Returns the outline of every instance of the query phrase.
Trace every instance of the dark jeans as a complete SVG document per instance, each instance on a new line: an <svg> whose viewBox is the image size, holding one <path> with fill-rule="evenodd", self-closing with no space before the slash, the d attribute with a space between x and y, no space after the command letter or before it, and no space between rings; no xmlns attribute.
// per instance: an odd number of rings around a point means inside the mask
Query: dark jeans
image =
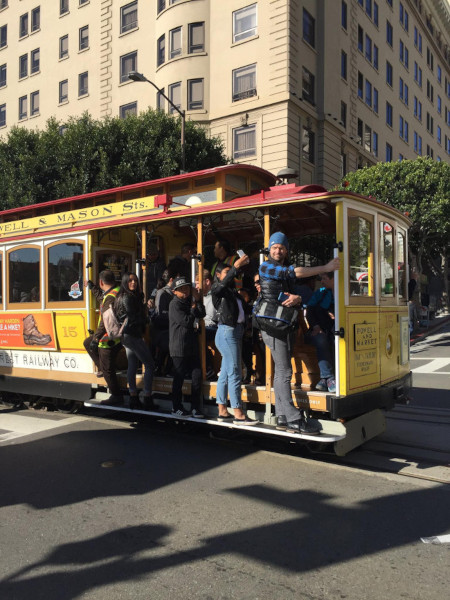
<svg viewBox="0 0 450 600"><path fill-rule="evenodd" d="M172 357L173 365L173 370L172 401L174 410L183 409L182 402L182 388L186 374L191 374L191 409L195 408L200 409L202 378L201 367L199 355L184 357Z"/></svg>
<svg viewBox="0 0 450 600"><path fill-rule="evenodd" d="M102 371L103 376L112 395L118 396L123 395L118 382L115 367L116 358L122 346L120 343L110 348L98 348L96 352L90 351L89 346L94 336L90 336L84 340L84 346L87 352L95 364L98 370Z"/></svg>

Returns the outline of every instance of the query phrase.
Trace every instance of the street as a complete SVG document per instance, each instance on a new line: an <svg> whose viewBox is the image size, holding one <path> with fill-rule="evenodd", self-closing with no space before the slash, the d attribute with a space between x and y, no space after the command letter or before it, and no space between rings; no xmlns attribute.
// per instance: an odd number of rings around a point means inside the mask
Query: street
<svg viewBox="0 0 450 600"><path fill-rule="evenodd" d="M148 420L138 424L90 415L66 415L41 411L4 409L0 411L0 448L1 562L0 598L7 600L108 600L139 599L264 600L297 598L311 600L385 600L441 600L448 595L449 544L424 544L420 538L450 534L449 485L341 463L328 463L305 454L263 450L244 442L227 442L184 428ZM442 392L440 408L449 408L445 368L436 375L419 371L415 378L416 389L432 401ZM449 327L412 348L420 367L448 353Z"/></svg>

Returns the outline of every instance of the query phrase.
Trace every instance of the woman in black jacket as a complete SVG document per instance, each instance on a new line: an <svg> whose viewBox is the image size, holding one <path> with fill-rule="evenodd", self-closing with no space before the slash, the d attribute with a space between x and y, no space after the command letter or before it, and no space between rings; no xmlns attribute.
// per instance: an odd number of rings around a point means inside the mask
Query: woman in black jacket
<svg viewBox="0 0 450 600"><path fill-rule="evenodd" d="M245 325L245 315L242 303L234 286L234 281L239 268L249 262L248 256L244 255L231 266L222 263L218 264L215 271L216 280L211 289L213 304L218 313L218 327L215 339L216 346L222 356L221 370L217 383L216 401L218 405L219 415L218 420L234 419L234 424L241 424L252 425L258 422L248 418L242 410L241 391L242 369L242 341ZM227 397L229 393L231 407L234 411L234 417L227 411Z"/></svg>
<svg viewBox="0 0 450 600"><path fill-rule="evenodd" d="M137 276L133 273L127 273L123 275L120 289L116 298L114 307L117 318L121 324L126 322L123 332L122 343L126 350L128 365L127 375L130 397L130 408L135 409L139 407L139 402L136 384L136 377L138 361L141 361L145 368L144 377L144 406L148 411L154 408L152 397L152 388L154 365L152 355L143 337L148 318L147 312Z"/></svg>

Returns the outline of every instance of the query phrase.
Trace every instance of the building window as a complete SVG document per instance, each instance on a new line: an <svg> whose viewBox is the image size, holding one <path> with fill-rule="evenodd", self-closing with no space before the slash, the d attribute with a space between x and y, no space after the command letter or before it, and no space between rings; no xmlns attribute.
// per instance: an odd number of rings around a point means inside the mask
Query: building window
<svg viewBox="0 0 450 600"><path fill-rule="evenodd" d="M120 57L120 83L128 81L128 74L133 71L137 71L137 50L128 54L124 55Z"/></svg>
<svg viewBox="0 0 450 600"><path fill-rule="evenodd" d="M341 5L341 25L346 31L347 29L348 16L347 7L347 3L343 0L342 0Z"/></svg>
<svg viewBox="0 0 450 600"><path fill-rule="evenodd" d="M377 134L374 130L373 134L372 143L372 149L374 156L378 157L378 132Z"/></svg>
<svg viewBox="0 0 450 600"><path fill-rule="evenodd" d="M19 80L28 76L28 55L26 54L19 57Z"/></svg>
<svg viewBox="0 0 450 600"><path fill-rule="evenodd" d="M372 0L366 0L366 8L365 6L366 13L370 19L371 17L372 19Z"/></svg>
<svg viewBox="0 0 450 600"><path fill-rule="evenodd" d="M134 1L120 8L120 33L122 34L127 32L138 27L138 5L137 1Z"/></svg>
<svg viewBox="0 0 450 600"><path fill-rule="evenodd" d="M386 143L386 156L385 161L387 162L391 162L392 160L393 155L392 146L388 143Z"/></svg>
<svg viewBox="0 0 450 600"><path fill-rule="evenodd" d="M358 97L362 99L363 99L363 94L364 78L362 73L358 71Z"/></svg>
<svg viewBox="0 0 450 600"><path fill-rule="evenodd" d="M78 75L78 95L79 97L84 96L88 94L88 72L85 72Z"/></svg>
<svg viewBox="0 0 450 600"><path fill-rule="evenodd" d="M244 127L233 129L233 159L237 160L256 156L256 125L252 124Z"/></svg>
<svg viewBox="0 0 450 600"><path fill-rule="evenodd" d="M40 249L36 247L21 247L8 253L8 259L7 274L10 282L14 282L9 287L8 299L10 303L28 303L32 302L38 304L40 300L40 271L41 273Z"/></svg>
<svg viewBox="0 0 450 600"><path fill-rule="evenodd" d="M59 102L60 104L68 101L68 80L64 80L60 82L59 83Z"/></svg>
<svg viewBox="0 0 450 600"><path fill-rule="evenodd" d="M434 90L433 86L429 80L427 78L427 97L430 101L432 104L434 101Z"/></svg>
<svg viewBox="0 0 450 600"><path fill-rule="evenodd" d="M166 0L158 0L157 8L157 12L158 14L164 10L165 10L166 6Z"/></svg>
<svg viewBox="0 0 450 600"><path fill-rule="evenodd" d="M365 151L370 152L368 153L372 152L372 129L367 125L365 125L364 132L364 142L363 146Z"/></svg>
<svg viewBox="0 0 450 600"><path fill-rule="evenodd" d="M378 114L378 92L377 88L374 87L373 90L373 109L376 114Z"/></svg>
<svg viewBox="0 0 450 600"><path fill-rule="evenodd" d="M190 23L188 26L188 51L191 55L193 53L204 52L205 47L204 40L205 35L204 28L204 22L200 22L196 23Z"/></svg>
<svg viewBox="0 0 450 600"><path fill-rule="evenodd" d="M40 49L38 48L33 50L32 50L30 54L30 63L31 61L30 70L31 74L39 73L40 69Z"/></svg>
<svg viewBox="0 0 450 600"><path fill-rule="evenodd" d="M169 85L169 98L173 104L179 109L181 108L181 81L173 84ZM172 114L176 111L173 107L174 106L170 106L169 110Z"/></svg>
<svg viewBox="0 0 450 600"><path fill-rule="evenodd" d="M393 28L390 22L388 21L386 21L386 40L388 44L392 47L393 47Z"/></svg>
<svg viewBox="0 0 450 600"><path fill-rule="evenodd" d="M87 25L79 29L79 49L80 51L89 48L89 26Z"/></svg>
<svg viewBox="0 0 450 600"><path fill-rule="evenodd" d="M303 99L313 105L314 105L315 101L315 76L307 69L304 66L302 69L302 93Z"/></svg>
<svg viewBox="0 0 450 600"><path fill-rule="evenodd" d="M0 66L0 88L3 87L5 87L7 84L7 65L6 63Z"/></svg>
<svg viewBox="0 0 450 600"><path fill-rule="evenodd" d="M137 101L123 105L119 107L119 115L122 120L128 116L136 116L137 114Z"/></svg>
<svg viewBox="0 0 450 600"><path fill-rule="evenodd" d="M366 79L365 88L365 100L366 104L370 107L372 107L372 84L367 80Z"/></svg>
<svg viewBox="0 0 450 600"><path fill-rule="evenodd" d="M39 31L40 27L40 7L37 7L31 11L31 32Z"/></svg>
<svg viewBox="0 0 450 600"><path fill-rule="evenodd" d="M233 12L233 43L239 42L243 40L256 35L257 33L257 3L251 5Z"/></svg>
<svg viewBox="0 0 450 600"><path fill-rule="evenodd" d="M188 81L188 110L194 110L203 108L203 87L204 79L193 79Z"/></svg>
<svg viewBox="0 0 450 600"><path fill-rule="evenodd" d="M430 69L432 72L434 69L434 56L429 47L427 45L427 65Z"/></svg>
<svg viewBox="0 0 450 600"><path fill-rule="evenodd" d="M378 27L379 19L379 11L377 2L374 1L373 14L373 21L376 26L377 27Z"/></svg>
<svg viewBox="0 0 450 600"><path fill-rule="evenodd" d="M38 115L39 113L39 91L36 91L30 94L30 116Z"/></svg>
<svg viewBox="0 0 450 600"><path fill-rule="evenodd" d="M165 93L163 88L157 92L156 97L156 102L157 110L165 111L165 99L163 94Z"/></svg>
<svg viewBox="0 0 450 600"><path fill-rule="evenodd" d="M302 158L307 161L313 164L315 163L315 134L310 128L303 126L302 143Z"/></svg>
<svg viewBox="0 0 450 600"><path fill-rule="evenodd" d="M358 25L358 50L361 52L363 52L364 34L362 27Z"/></svg>
<svg viewBox="0 0 450 600"><path fill-rule="evenodd" d="M426 122L426 128L428 132L432 135L434 134L434 120L432 116L427 111Z"/></svg>
<svg viewBox="0 0 450 600"><path fill-rule="evenodd" d="M341 77L345 80L347 80L347 56L346 52L342 51L341 52Z"/></svg>
<svg viewBox="0 0 450 600"><path fill-rule="evenodd" d="M440 66L438 64L437 69L437 78L440 85L442 81L442 70Z"/></svg>
<svg viewBox="0 0 450 600"><path fill-rule="evenodd" d="M437 99L437 110L438 114L441 114L442 110L442 101L440 96L438 94Z"/></svg>
<svg viewBox="0 0 450 600"><path fill-rule="evenodd" d="M415 62L414 65L414 79L419 86L420 87L422 87L422 69L419 67L417 62Z"/></svg>
<svg viewBox="0 0 450 600"><path fill-rule="evenodd" d="M79 0L79 6L81 6L88 3L91 0Z"/></svg>
<svg viewBox="0 0 450 600"><path fill-rule="evenodd" d="M59 38L59 58L62 59L68 57L68 35Z"/></svg>
<svg viewBox="0 0 450 600"><path fill-rule="evenodd" d="M440 145L441 143L441 127L439 126L437 126L437 141Z"/></svg>
<svg viewBox="0 0 450 600"><path fill-rule="evenodd" d="M20 38L24 37L28 35L28 13L26 13L20 16L19 27L19 36Z"/></svg>
<svg viewBox="0 0 450 600"><path fill-rule="evenodd" d="M6 104L2 104L1 106L0 104L0 127L5 127L6 125Z"/></svg>
<svg viewBox="0 0 450 600"><path fill-rule="evenodd" d="M60 0L60 15L63 15L69 12L69 0Z"/></svg>
<svg viewBox="0 0 450 600"><path fill-rule="evenodd" d="M305 9L303 9L303 40L307 43L314 48L315 46L315 20L309 12Z"/></svg>
<svg viewBox="0 0 450 600"><path fill-rule="evenodd" d="M344 128L346 128L347 122L347 104L341 101L341 122Z"/></svg>
<svg viewBox="0 0 450 600"><path fill-rule="evenodd" d="M0 0L0 10L1 10L8 7L8 0Z"/></svg>
<svg viewBox="0 0 450 600"><path fill-rule="evenodd" d="M232 100L233 102L248 98L255 96L257 92L256 87L256 64L252 64L232 71Z"/></svg>
<svg viewBox="0 0 450 600"><path fill-rule="evenodd" d="M365 37L365 56L367 60L371 63L372 63L372 42L371 38L367 35Z"/></svg>
<svg viewBox="0 0 450 600"><path fill-rule="evenodd" d="M19 98L19 120L22 120L27 118L27 96L23 96Z"/></svg>
<svg viewBox="0 0 450 600"><path fill-rule="evenodd" d="M408 13L404 7L402 2L400 2L399 7L399 19L402 26L405 30L406 31L408 31L409 27L409 17Z"/></svg>
<svg viewBox="0 0 450 600"><path fill-rule="evenodd" d="M181 55L182 47L181 31L181 27L178 27L170 31L169 36L169 56L171 60L177 56Z"/></svg>
<svg viewBox="0 0 450 600"><path fill-rule="evenodd" d="M418 97L414 97L414 116L418 118L419 121L422 121L422 103L416 98Z"/></svg>
<svg viewBox="0 0 450 600"><path fill-rule="evenodd" d="M390 62L388 61L386 61L386 83L392 87L393 85L393 68Z"/></svg>
<svg viewBox="0 0 450 600"><path fill-rule="evenodd" d="M0 48L6 47L7 45L7 25L5 25L0 27Z"/></svg>
<svg viewBox="0 0 450 600"><path fill-rule="evenodd" d="M409 52L407 48L404 44L402 40L400 40L400 46L399 53L400 57L400 61L407 69L409 66Z"/></svg>
<svg viewBox="0 0 450 600"><path fill-rule="evenodd" d="M360 119L358 119L357 122L357 134L358 138L357 143L359 143L362 147L363 143L363 121Z"/></svg>
<svg viewBox="0 0 450 600"><path fill-rule="evenodd" d="M158 39L157 44L157 66L161 66L165 61L165 35L163 35Z"/></svg>
<svg viewBox="0 0 450 600"><path fill-rule="evenodd" d="M393 125L393 109L392 105L388 102L386 102L386 124L390 126L391 128Z"/></svg>
<svg viewBox="0 0 450 600"><path fill-rule="evenodd" d="M373 65L376 70L378 70L378 59L379 55L378 48L374 43L373 48Z"/></svg>

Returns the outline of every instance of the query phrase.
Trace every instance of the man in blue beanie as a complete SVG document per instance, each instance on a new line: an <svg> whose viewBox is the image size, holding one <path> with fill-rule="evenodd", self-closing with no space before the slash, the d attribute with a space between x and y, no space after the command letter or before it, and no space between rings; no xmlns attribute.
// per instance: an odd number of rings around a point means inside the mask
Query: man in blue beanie
<svg viewBox="0 0 450 600"><path fill-rule="evenodd" d="M259 268L262 300L275 305L281 305L287 307L301 307L302 297L293 293L296 279L300 277L308 277L337 270L339 266L339 258L334 259L325 265L313 267L297 267L287 264L289 245L286 235L281 232L276 232L271 235L269 242L269 258L261 264ZM315 435L320 429L310 422L304 412L297 409L293 404L291 388L292 369L291 362L291 356L296 330L286 333L284 340L274 336L263 330L262 334L263 342L270 348L275 367L274 378L275 407L278 429L285 429L289 432ZM287 298L283 301L279 300L280 293L284 293Z"/></svg>

